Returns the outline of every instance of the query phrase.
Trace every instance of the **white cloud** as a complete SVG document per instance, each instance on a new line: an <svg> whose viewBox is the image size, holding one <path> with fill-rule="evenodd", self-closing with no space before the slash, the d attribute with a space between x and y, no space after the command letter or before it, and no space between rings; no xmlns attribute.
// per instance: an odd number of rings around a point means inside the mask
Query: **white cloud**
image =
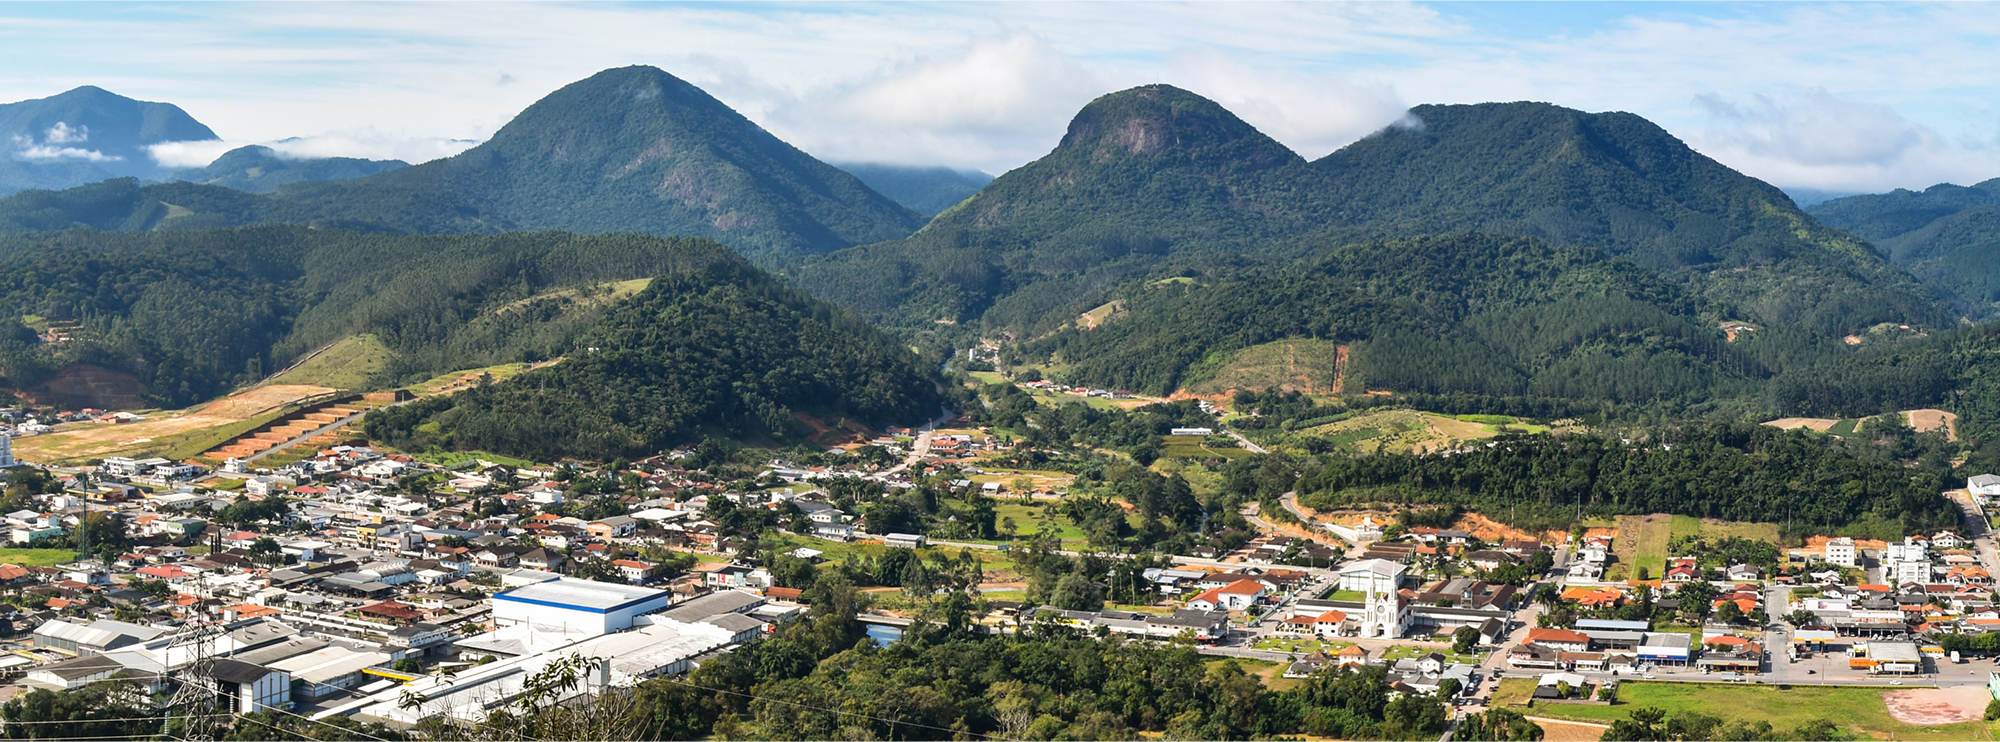
<svg viewBox="0 0 2000 742"><path fill-rule="evenodd" d="M73 147L55 146L51 144L37 144L30 137L16 135L13 139L15 147L12 154L16 157L27 160L80 160L94 162L111 162L123 160L120 156L106 154L99 151Z"/></svg>
<svg viewBox="0 0 2000 742"><path fill-rule="evenodd" d="M244 145L246 143L217 140L203 140L201 141L180 141L159 143L147 146L148 154L161 166L172 168L198 168L206 166L228 151Z"/></svg>
<svg viewBox="0 0 2000 742"><path fill-rule="evenodd" d="M307 159L342 157L381 160L395 159L415 164L454 155L479 144L476 140L400 136L372 129L332 132L315 136L291 138L265 143L281 156L292 159Z"/></svg>
<svg viewBox="0 0 2000 742"><path fill-rule="evenodd" d="M1404 118L1409 107L1389 83L1371 80L1355 80L1331 74L1295 75L1264 71L1213 49L1175 59L1175 83L1211 99L1309 159L1316 159Z"/></svg>
<svg viewBox="0 0 2000 742"><path fill-rule="evenodd" d="M1711 92L1696 97L1695 106L1709 117L1707 125L1684 134L1691 146L1745 173L1781 186L1864 191L1898 187L1920 188L1943 181L1973 182L2000 175L2000 152L1976 142L1954 142L1885 105L1855 101L1835 95L1820 87L1732 98Z"/></svg>
<svg viewBox="0 0 2000 742"><path fill-rule="evenodd" d="M87 126L71 127L65 122L58 122L45 132L44 142L48 144L69 144L86 142L89 137L89 131Z"/></svg>

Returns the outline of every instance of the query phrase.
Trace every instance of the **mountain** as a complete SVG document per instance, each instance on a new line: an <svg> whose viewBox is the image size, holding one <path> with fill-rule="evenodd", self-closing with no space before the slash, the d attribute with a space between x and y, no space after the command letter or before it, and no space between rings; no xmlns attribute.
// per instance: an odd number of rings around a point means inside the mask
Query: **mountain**
<svg viewBox="0 0 2000 742"><path fill-rule="evenodd" d="M867 163L843 163L835 166L854 175L871 188L926 217L931 217L965 199L993 180L993 176L979 171L953 169L941 167L914 167Z"/></svg>
<svg viewBox="0 0 2000 742"><path fill-rule="evenodd" d="M136 101L93 86L84 86L47 98L0 104L0 140L5 148L0 155L0 195L33 188L54 189L71 187L119 176L155 177L164 171L146 147L164 142L217 140L215 133L173 104Z"/></svg>
<svg viewBox="0 0 2000 742"><path fill-rule="evenodd" d="M853 416L872 424L912 423L936 416L940 400L915 357L845 313L780 284L746 264L717 262L703 270L659 276L644 291L613 309L576 342L568 360L498 383L372 415L365 426L369 436L404 449L444 448L502 452L546 461L562 457L642 456L718 433L744 439L806 431L793 412L809 412L827 418Z"/></svg>
<svg viewBox="0 0 2000 742"><path fill-rule="evenodd" d="M1859 195L1827 201L1809 209L1821 221L1868 239L1918 278L1952 295L1972 318L1987 319L2000 313L2000 178L1969 186L1939 184L1919 192L1902 189L1882 194Z"/></svg>
<svg viewBox="0 0 2000 742"><path fill-rule="evenodd" d="M1638 403L1670 399L1724 399L1753 390L1749 380L1767 372L1716 330L1716 311L1674 283L1593 250L1554 247L1538 240L1462 233L1325 247L1300 262L1212 272L1197 279L1134 285L1117 292L1118 314L1095 326L1080 322L1018 347L1016 361L1060 366L1069 376L1160 395L1193 386L1235 365L1241 351L1269 343L1306 344L1311 339L1351 346L1351 360L1338 366L1332 388Z"/></svg>
<svg viewBox="0 0 2000 742"><path fill-rule="evenodd" d="M1002 176L907 239L853 248L791 266L788 273L815 294L847 304L916 340L944 347L963 343L974 333L1037 338L1144 281L1261 263L1283 264L1344 244L1467 231L1538 238L1558 246L1592 247L1683 284L1738 318L1771 325L1797 325L1831 338L1885 321L1938 326L1948 320L1932 293L1849 235L1821 225L1778 190L1701 155L1643 118L1623 113L1592 114L1540 103L1416 107L1403 121L1310 164L1210 100L1169 86L1152 85L1103 96L1082 109L1052 153Z"/></svg>
<svg viewBox="0 0 2000 742"><path fill-rule="evenodd" d="M219 186L247 192L268 193L285 184L309 181L347 180L405 167L410 164L399 160L373 160L340 157L326 158L292 158L283 156L269 147L252 145L229 151L204 168L191 168L174 173L171 179L206 185Z"/></svg>
<svg viewBox="0 0 2000 742"><path fill-rule="evenodd" d="M123 208L92 193L36 194L32 209L0 198L0 230L117 224L132 228L291 223L410 233L487 233L549 229L585 233L630 232L712 238L760 260L805 255L906 236L922 225L922 217L867 187L861 181L788 145L694 86L650 66L608 70L558 90L523 111L487 141L456 156L358 178L284 184L270 195L246 202L221 187L144 187L128 192ZM227 210L210 213L185 202L230 204ZM180 224L164 220L165 215L193 218Z"/></svg>
<svg viewBox="0 0 2000 742"><path fill-rule="evenodd" d="M831 407L871 420L912 409L902 393L924 402L909 420L928 419L936 405L913 357L833 307L786 288L727 248L710 240L623 234L581 236L562 233L413 236L274 225L210 231L108 232L85 230L0 237L0 354L0 387L26 391L80 363L131 376L150 405L176 407L211 398L320 348L362 334L372 334L391 357L376 386L395 386L456 369L575 356L585 347L612 348L618 337L577 345L645 284L666 282L679 291L703 291L711 311L736 311L738 297L786 326L774 329L743 313L708 316L722 324L709 328L687 317L674 318L670 335L643 338L656 353L706 353L715 372L764 379L771 385L806 384ZM19 323L22 317L67 328L68 342L37 344ZM804 358L764 344L795 335L792 352L825 353L811 362L779 366L766 361ZM791 408L806 408L793 397L766 395ZM918 378L907 393L885 387ZM841 386L859 377L874 386Z"/></svg>

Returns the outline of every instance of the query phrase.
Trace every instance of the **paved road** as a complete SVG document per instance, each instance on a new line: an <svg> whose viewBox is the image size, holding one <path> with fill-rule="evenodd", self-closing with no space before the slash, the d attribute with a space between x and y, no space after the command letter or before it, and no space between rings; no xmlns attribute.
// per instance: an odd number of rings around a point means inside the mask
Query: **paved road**
<svg viewBox="0 0 2000 742"><path fill-rule="evenodd" d="M901 472L915 465L928 454L936 428L944 424L957 415L952 410L941 410L941 416L921 426L909 453L901 463L889 469L879 473L877 477L884 477Z"/></svg>
<svg viewBox="0 0 2000 742"><path fill-rule="evenodd" d="M1269 451L1253 443L1243 436L1232 430L1224 429L1224 434L1236 440L1240 447L1253 453L1263 454Z"/></svg>

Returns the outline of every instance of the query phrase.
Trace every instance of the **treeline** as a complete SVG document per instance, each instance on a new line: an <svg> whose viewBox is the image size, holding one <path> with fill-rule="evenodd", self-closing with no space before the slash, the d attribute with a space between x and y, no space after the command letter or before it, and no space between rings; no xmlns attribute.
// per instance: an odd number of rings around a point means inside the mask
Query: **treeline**
<svg viewBox="0 0 2000 742"><path fill-rule="evenodd" d="M711 435L739 438L791 438L803 428L793 413L852 417L874 425L922 423L938 415L940 397L913 357L844 312L782 285L737 259L657 276L643 292L615 306L575 342L568 360L497 383L372 413L363 422L368 436L399 448L492 451L539 460L569 457L599 460L615 456L642 456Z"/></svg>
<svg viewBox="0 0 2000 742"><path fill-rule="evenodd" d="M1959 522L1959 511L1940 493L1959 482L1948 472L1911 468L1894 461L1855 455L1812 433L1748 424L1716 424L1660 428L1633 442L1602 435L1512 435L1445 455L1382 454L1362 457L1321 457L1292 483L1306 505L1323 510L1374 504L1461 504L1494 518L1524 526L1565 529L1582 517L1654 513L1785 524L1788 534L1831 531L1895 536L1949 527Z"/></svg>
<svg viewBox="0 0 2000 742"><path fill-rule="evenodd" d="M0 335L0 375L10 387L28 388L70 363L93 363L139 376L153 404L180 406L219 395L331 342L372 331L394 354L383 385L462 368L549 358L568 352L575 337L600 318L612 301L588 289L603 282L706 271L710 265L729 264L739 274L748 266L723 246L707 241L627 235L580 236L556 233L520 233L492 236L409 236L289 227L257 227L216 231L120 233L83 230L39 235L0 237L0 313L10 330ZM37 346L12 319L26 314L83 324L75 342Z"/></svg>

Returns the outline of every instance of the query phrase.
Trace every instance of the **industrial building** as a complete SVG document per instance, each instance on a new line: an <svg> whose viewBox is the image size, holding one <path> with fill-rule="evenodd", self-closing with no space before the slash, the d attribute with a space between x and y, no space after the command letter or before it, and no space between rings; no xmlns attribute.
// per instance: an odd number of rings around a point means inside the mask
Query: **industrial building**
<svg viewBox="0 0 2000 742"><path fill-rule="evenodd" d="M497 638L519 642L521 654L571 643L584 639L631 628L637 616L667 608L672 602L673 594L664 590L560 577L500 591L492 596L493 615Z"/></svg>

